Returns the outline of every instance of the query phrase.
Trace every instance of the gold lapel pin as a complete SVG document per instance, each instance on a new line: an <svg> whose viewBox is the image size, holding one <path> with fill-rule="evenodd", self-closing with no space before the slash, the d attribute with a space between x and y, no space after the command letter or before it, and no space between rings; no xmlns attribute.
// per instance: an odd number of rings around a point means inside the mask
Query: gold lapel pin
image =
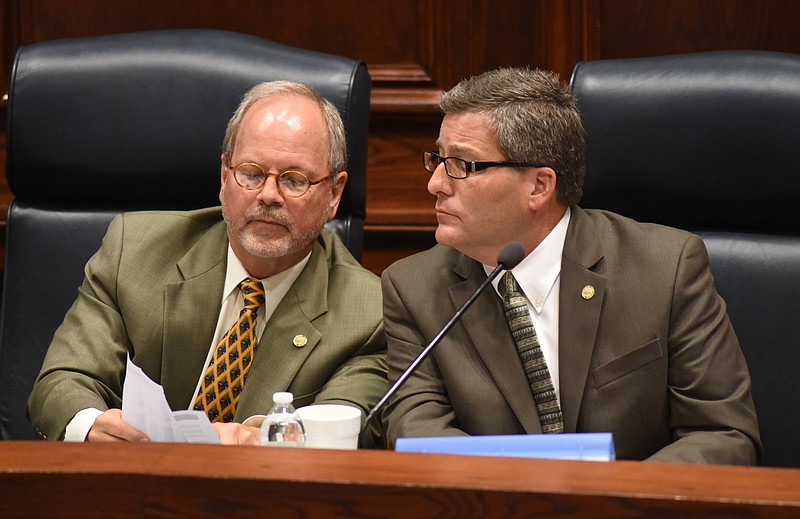
<svg viewBox="0 0 800 519"><path fill-rule="evenodd" d="M294 337L292 343L293 341L294 346L300 348L306 345L308 341L307 337L305 335L299 334Z"/></svg>
<svg viewBox="0 0 800 519"><path fill-rule="evenodd" d="M581 294L582 298L586 300L589 300L593 298L595 294L595 290L593 286L589 285L587 285L583 287Z"/></svg>

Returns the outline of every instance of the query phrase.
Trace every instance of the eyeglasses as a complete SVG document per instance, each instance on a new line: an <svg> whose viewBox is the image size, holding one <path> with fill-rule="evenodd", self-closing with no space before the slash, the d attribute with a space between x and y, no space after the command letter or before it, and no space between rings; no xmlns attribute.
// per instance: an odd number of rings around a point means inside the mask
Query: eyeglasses
<svg viewBox="0 0 800 519"><path fill-rule="evenodd" d="M433 173L440 164L444 163L446 172L449 177L456 179L463 179L468 178L470 174L484 170L493 167L545 167L525 162L503 161L486 161L482 162L468 161L454 157L443 157L432 151L425 151L422 156L423 160L423 166L428 172Z"/></svg>
<svg viewBox="0 0 800 519"><path fill-rule="evenodd" d="M246 162L232 167L228 164L225 165L233 174L236 181L239 186L247 190L260 190L264 185L268 177L275 177L277 188L281 196L288 198L297 198L306 194L309 190L311 186L318 184L330 178L330 175L315 181L311 181L306 175L298 171L290 170L284 171L280 173L267 173L260 165L250 162Z"/></svg>

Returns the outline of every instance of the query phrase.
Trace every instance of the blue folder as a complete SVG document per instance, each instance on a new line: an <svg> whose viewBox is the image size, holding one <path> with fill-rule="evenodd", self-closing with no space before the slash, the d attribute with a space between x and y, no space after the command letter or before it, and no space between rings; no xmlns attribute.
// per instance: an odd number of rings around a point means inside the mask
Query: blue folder
<svg viewBox="0 0 800 519"><path fill-rule="evenodd" d="M576 433L574 434L556 434L475 436L401 438L396 441L395 451L410 452L476 455L574 460L612 461L616 458L612 433Z"/></svg>

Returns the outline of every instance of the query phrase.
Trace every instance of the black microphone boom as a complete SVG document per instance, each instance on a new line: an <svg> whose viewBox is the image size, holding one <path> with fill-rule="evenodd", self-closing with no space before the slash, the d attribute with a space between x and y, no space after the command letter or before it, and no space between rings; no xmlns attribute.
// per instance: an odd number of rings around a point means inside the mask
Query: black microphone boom
<svg viewBox="0 0 800 519"><path fill-rule="evenodd" d="M425 348L406 369L372 409L367 416L362 427L361 434L365 431L373 417L380 412L388 400L417 368L420 363L425 360L433 349L478 297L493 281L503 270L511 270L524 258L525 254L523 247L519 242L513 241L505 244L498 255L497 266L465 302Z"/></svg>

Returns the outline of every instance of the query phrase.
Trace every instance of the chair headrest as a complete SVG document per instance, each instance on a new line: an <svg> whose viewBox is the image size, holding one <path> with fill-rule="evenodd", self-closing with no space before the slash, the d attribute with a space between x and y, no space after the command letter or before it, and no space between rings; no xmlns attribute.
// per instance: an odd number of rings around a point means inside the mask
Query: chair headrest
<svg viewBox="0 0 800 519"><path fill-rule="evenodd" d="M800 104L800 55L760 51L723 51L631 59L607 60L579 63L572 72L571 87L577 98L586 132L586 179L582 206L609 209L643 221L653 221L691 229L795 232L800 230Z"/></svg>
<svg viewBox="0 0 800 519"><path fill-rule="evenodd" d="M13 68L9 104L8 182L16 198L52 201L67 200L117 207L132 203L175 208L191 208L218 204L220 154L225 128L243 93L258 82L279 79L296 80L310 84L338 107L347 128L350 178L342 207L364 214L367 127L353 128L352 120L368 121L370 79L361 61L286 46L248 35L216 30L168 30L42 42L20 48ZM358 100L348 96L352 83L358 83Z"/></svg>

